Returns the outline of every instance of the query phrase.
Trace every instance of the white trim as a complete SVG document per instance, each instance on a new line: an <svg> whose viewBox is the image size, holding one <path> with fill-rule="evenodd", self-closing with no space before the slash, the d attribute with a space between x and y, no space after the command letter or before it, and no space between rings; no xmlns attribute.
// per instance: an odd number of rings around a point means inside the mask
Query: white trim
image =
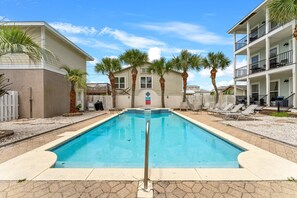
<svg viewBox="0 0 297 198"><path fill-rule="evenodd" d="M289 85L289 95L287 96L290 96L293 92L293 85L294 81L293 83L293 77L289 77L289 83L288 81ZM291 81L292 83L292 88L291 85ZM290 93L290 91L291 91L291 92Z"/></svg>
<svg viewBox="0 0 297 198"><path fill-rule="evenodd" d="M143 75L139 76L139 88L140 90L147 89L153 89L154 86L152 85L154 84L153 81L153 76L151 75L152 76L146 75ZM146 77L144 78L150 77L151 79L151 88L144 87L146 88L141 88L141 77ZM147 87L147 83L146 81L146 85Z"/></svg>
<svg viewBox="0 0 297 198"><path fill-rule="evenodd" d="M258 99L260 99L260 95L261 91L260 86L260 82L254 82L256 83L252 83L250 84L251 88L251 97L253 93L257 93L255 92L253 92L252 87L254 85L258 85Z"/></svg>
<svg viewBox="0 0 297 198"><path fill-rule="evenodd" d="M121 87L117 88L116 86L116 89L126 89L127 87L127 85L126 76L115 76L115 78L124 78L124 88L119 88ZM118 84L120 84L119 82Z"/></svg>
<svg viewBox="0 0 297 198"><path fill-rule="evenodd" d="M280 79L276 79L274 80L270 80L270 84L273 82L278 82L278 96L280 96ZM271 84L270 87L269 93L271 93ZM271 98L271 95L270 96Z"/></svg>

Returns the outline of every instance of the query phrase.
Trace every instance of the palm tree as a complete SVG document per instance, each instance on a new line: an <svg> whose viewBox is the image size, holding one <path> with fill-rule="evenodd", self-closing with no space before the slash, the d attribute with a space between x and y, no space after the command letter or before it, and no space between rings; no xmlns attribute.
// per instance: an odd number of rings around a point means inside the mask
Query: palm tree
<svg viewBox="0 0 297 198"><path fill-rule="evenodd" d="M120 56L120 60L122 61L126 64L131 66L132 68L131 72L132 76L132 85L131 108L134 108L135 94L136 81L138 72L137 68L146 63L148 63L148 57L147 53L141 51L137 49L129 49L131 50L127 50L121 55Z"/></svg>
<svg viewBox="0 0 297 198"><path fill-rule="evenodd" d="M4 75L5 74L0 74L0 97L6 94L7 94L8 89L7 89L10 84L6 82L8 81L7 80Z"/></svg>
<svg viewBox="0 0 297 198"><path fill-rule="evenodd" d="M171 64L165 61L167 60L163 57L158 60L154 60L150 65L148 69L149 72L152 73L156 73L159 77L160 75L159 83L160 81L161 90L161 94L162 108L165 108L164 94L165 92L165 82L164 75L169 72L171 68Z"/></svg>
<svg viewBox="0 0 297 198"><path fill-rule="evenodd" d="M198 70L199 72L201 63L201 58L199 55L193 54L186 50L182 50L178 56L173 58L169 63L170 64L175 68L178 70L182 70L182 74L181 74L183 81L183 102L186 102L186 94L187 86L188 70L193 69Z"/></svg>
<svg viewBox="0 0 297 198"><path fill-rule="evenodd" d="M279 23L285 23L297 18L297 1L295 0L271 0L267 5L269 10L270 16L270 20ZM293 35L297 40L297 26L295 26L295 30Z"/></svg>
<svg viewBox="0 0 297 198"><path fill-rule="evenodd" d="M12 54L19 53L26 54L29 58L30 59L35 62L39 61L42 59L48 60L51 59L55 59L55 57L52 52L44 48L40 47L26 31L22 31L19 27L13 26L2 25L0 29L0 56L2 56L8 54Z"/></svg>
<svg viewBox="0 0 297 198"><path fill-rule="evenodd" d="M121 70L121 65L119 59L115 58L110 58L106 57L108 58L102 58L101 62L96 64L95 71L98 73L102 73L103 75L107 74L110 81L111 86L112 90L113 108L117 107L116 106L116 94L115 79L114 72Z"/></svg>
<svg viewBox="0 0 297 198"><path fill-rule="evenodd" d="M218 103L219 96L218 94L218 90L216 84L216 78L217 70L219 69L223 70L227 68L229 66L230 62L230 60L221 52L216 53L212 52L209 52L207 56L208 57L203 58L202 61L202 65L207 69L211 69L210 74L211 74L210 76L212 80L212 82L216 95L216 103Z"/></svg>
<svg viewBox="0 0 297 198"><path fill-rule="evenodd" d="M86 80L85 76L88 74L86 72L82 71L79 69L72 69L66 65L62 66L61 69L64 69L67 73L65 76L67 80L71 83L70 100L70 113L74 113L77 112L76 105L76 93L75 88L85 88L86 86Z"/></svg>

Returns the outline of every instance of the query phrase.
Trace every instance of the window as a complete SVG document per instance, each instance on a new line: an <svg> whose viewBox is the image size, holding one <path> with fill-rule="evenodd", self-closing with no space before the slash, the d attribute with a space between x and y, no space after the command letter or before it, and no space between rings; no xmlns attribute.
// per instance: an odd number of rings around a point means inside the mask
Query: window
<svg viewBox="0 0 297 198"><path fill-rule="evenodd" d="M250 37L250 42L252 42L256 40L257 38L258 40L258 27L255 27L255 28L251 30Z"/></svg>
<svg viewBox="0 0 297 198"><path fill-rule="evenodd" d="M124 89L125 87L125 77L115 77L115 85L116 89Z"/></svg>
<svg viewBox="0 0 297 198"><path fill-rule="evenodd" d="M258 101L259 99L259 84L255 84L253 85L252 86L252 98L254 101Z"/></svg>
<svg viewBox="0 0 297 198"><path fill-rule="evenodd" d="M152 88L152 78L150 77L141 77L140 82L141 83L140 87L143 88Z"/></svg>
<svg viewBox="0 0 297 198"><path fill-rule="evenodd" d="M278 23L276 22L272 22L274 21L270 22L270 31L271 31L277 28L278 27Z"/></svg>
<svg viewBox="0 0 297 198"><path fill-rule="evenodd" d="M259 55L255 55L257 56L253 56L251 59L252 67L251 69L254 70L259 68Z"/></svg>
<svg viewBox="0 0 297 198"><path fill-rule="evenodd" d="M272 81L274 82L270 82L270 95L271 101L275 101L277 99L278 95L278 81Z"/></svg>

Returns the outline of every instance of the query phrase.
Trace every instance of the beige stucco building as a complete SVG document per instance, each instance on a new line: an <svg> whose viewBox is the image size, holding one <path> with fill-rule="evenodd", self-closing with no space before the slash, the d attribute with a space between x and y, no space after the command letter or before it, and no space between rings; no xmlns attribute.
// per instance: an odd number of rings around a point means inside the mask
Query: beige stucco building
<svg viewBox="0 0 297 198"><path fill-rule="evenodd" d="M136 81L135 102L135 107L161 107L161 89L159 81L160 77L156 74L152 74L148 72L148 65L144 65L137 68L138 72ZM131 67L127 67L118 72L115 73L116 80L117 96L117 107L130 107L131 101L132 76L131 72L132 68ZM175 97L178 104L181 102L180 96L182 96L182 80L181 73L172 70L164 75L165 81L165 106L170 107L169 101L173 101Z"/></svg>
<svg viewBox="0 0 297 198"><path fill-rule="evenodd" d="M69 111L69 99L70 83L66 80L64 76L66 72L60 69L60 66L67 65L71 68L77 68L86 71L86 62L93 60L93 58L45 22L6 22L5 25L14 25L19 27L24 30L33 37L36 43L43 47L47 48L57 56L58 61L49 61L41 60L37 62L30 61L27 56L18 54L11 54L0 57L0 73L4 73L11 83L10 89L19 92L19 114L21 118L32 117L36 118L49 117L60 115ZM77 104L81 103L84 107L84 90L77 90Z"/></svg>

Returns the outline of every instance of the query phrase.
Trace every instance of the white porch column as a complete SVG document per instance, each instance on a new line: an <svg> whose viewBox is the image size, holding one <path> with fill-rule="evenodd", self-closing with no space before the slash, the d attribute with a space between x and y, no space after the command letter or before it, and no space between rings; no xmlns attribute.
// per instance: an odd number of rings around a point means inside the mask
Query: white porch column
<svg viewBox="0 0 297 198"><path fill-rule="evenodd" d="M293 63L295 64L293 69L292 72L293 88L292 86L293 90L293 94L294 92L295 94L293 98L293 102L294 108L297 108L297 64L296 59L297 59L296 55L297 51L296 46L297 48L297 43L295 38L293 38L292 41L293 58ZM292 27L292 32L294 32L294 29L296 24L296 20L294 20Z"/></svg>
<svg viewBox="0 0 297 198"><path fill-rule="evenodd" d="M237 81L234 80L234 96L235 100L234 98L234 104L236 104L237 88Z"/></svg>
<svg viewBox="0 0 297 198"><path fill-rule="evenodd" d="M266 21L265 19L266 23L265 27L266 26L265 28L266 30L266 35L269 31L270 21L269 10L267 6L266 5L265 11L266 17Z"/></svg>
<svg viewBox="0 0 297 198"><path fill-rule="evenodd" d="M247 22L247 44L249 44L250 40L249 33L250 35L250 24L248 20Z"/></svg>
<svg viewBox="0 0 297 198"><path fill-rule="evenodd" d="M270 68L270 60L269 62L270 54L270 40L267 36L266 38L266 63L265 61L266 66L266 70L269 70Z"/></svg>
<svg viewBox="0 0 297 198"><path fill-rule="evenodd" d="M266 104L269 108L270 104L270 75L268 74L266 74L266 94L267 96L266 99L267 97Z"/></svg>
<svg viewBox="0 0 297 198"><path fill-rule="evenodd" d="M234 65L234 78L236 78L236 63L237 65L236 60L236 52L235 54L236 48L236 32L234 32L234 55L233 59Z"/></svg>
<svg viewBox="0 0 297 198"><path fill-rule="evenodd" d="M246 55L247 59L247 75L251 74L250 73L250 66L251 62L250 53L250 49L251 48L247 47L247 57Z"/></svg>
<svg viewBox="0 0 297 198"><path fill-rule="evenodd" d="M250 79L248 77L247 80L247 105L250 105L250 101L251 89Z"/></svg>
<svg viewBox="0 0 297 198"><path fill-rule="evenodd" d="M295 68L293 68L292 73L293 87L292 86L293 90L293 94L294 92L295 94L293 98L293 104L294 108L297 108L297 94L296 96L297 92L297 80L296 82L297 78L297 74L296 70L297 72L296 66L296 62L295 64Z"/></svg>

